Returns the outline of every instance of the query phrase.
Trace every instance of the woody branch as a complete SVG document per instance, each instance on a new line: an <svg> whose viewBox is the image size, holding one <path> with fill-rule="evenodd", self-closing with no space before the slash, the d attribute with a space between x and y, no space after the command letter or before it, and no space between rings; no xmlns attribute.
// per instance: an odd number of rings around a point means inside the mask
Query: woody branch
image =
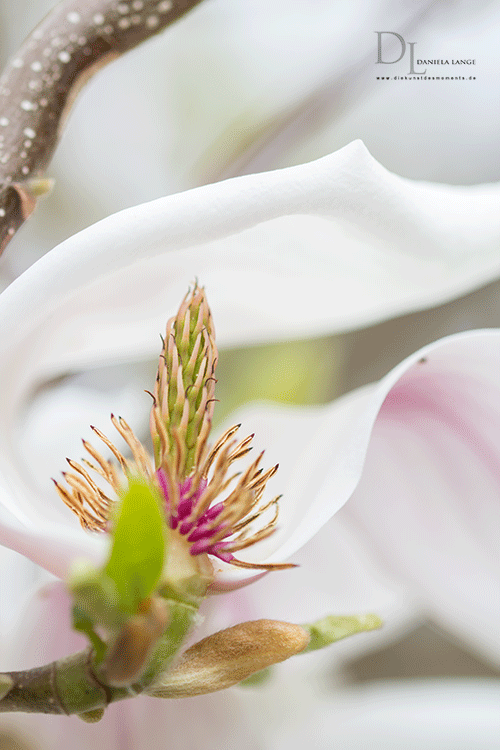
<svg viewBox="0 0 500 750"><path fill-rule="evenodd" d="M115 0L62 0L34 30L8 64L0 80L0 253L34 209L39 196L49 189L50 181L43 179L43 175L53 155L70 109L80 89L95 72L108 63L161 31L198 4L201 0L133 0L122 2Z"/></svg>

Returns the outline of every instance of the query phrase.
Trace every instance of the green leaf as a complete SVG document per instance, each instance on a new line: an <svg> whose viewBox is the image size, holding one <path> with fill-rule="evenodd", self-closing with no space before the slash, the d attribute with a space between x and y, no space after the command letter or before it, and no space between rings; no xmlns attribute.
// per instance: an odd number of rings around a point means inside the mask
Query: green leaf
<svg viewBox="0 0 500 750"><path fill-rule="evenodd" d="M300 653L305 653L322 648L351 635L380 628L383 624L382 620L376 615L371 614L356 616L327 616L311 624L303 624L302 627L310 633L311 639L307 647Z"/></svg>
<svg viewBox="0 0 500 750"><path fill-rule="evenodd" d="M119 599L119 607L130 615L135 613L140 602L151 594L159 580L165 556L166 533L163 514L160 505L160 498L151 487L137 479L131 477L128 488L123 496L119 505L113 531L113 543L110 556L104 572L115 584Z"/></svg>

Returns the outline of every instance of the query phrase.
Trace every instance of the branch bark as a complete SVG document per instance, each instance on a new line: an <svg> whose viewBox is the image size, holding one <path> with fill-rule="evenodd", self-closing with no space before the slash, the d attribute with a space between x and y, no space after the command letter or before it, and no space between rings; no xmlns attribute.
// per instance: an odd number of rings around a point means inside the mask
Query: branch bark
<svg viewBox="0 0 500 750"><path fill-rule="evenodd" d="M93 74L106 64L163 30L202 0L86 0L63 0L46 17L27 38L18 52L10 61L0 79L0 253L34 209L39 196L50 188L50 181L43 180L43 174L53 155L70 109L81 88Z"/></svg>
<svg viewBox="0 0 500 750"><path fill-rule="evenodd" d="M139 693L130 688L112 688L101 683L94 671L91 651L84 651L53 663L23 672L7 672L13 682L13 686L0 703L0 712L21 712L69 715L75 713L83 713L105 707L112 701L134 696Z"/></svg>

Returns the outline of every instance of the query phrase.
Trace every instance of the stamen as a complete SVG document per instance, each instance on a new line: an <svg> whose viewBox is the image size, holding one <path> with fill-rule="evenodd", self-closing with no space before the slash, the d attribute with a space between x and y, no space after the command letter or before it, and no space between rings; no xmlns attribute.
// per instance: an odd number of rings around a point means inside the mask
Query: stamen
<svg viewBox="0 0 500 750"><path fill-rule="evenodd" d="M170 494L169 489L169 485L166 474L164 470L160 468L156 472L156 476L158 480L162 494L166 502L168 508Z"/></svg>
<svg viewBox="0 0 500 750"><path fill-rule="evenodd" d="M278 496L270 501L265 505L258 509L258 511L254 514L245 519L240 523L233 527L233 533L236 533L249 526L260 516L271 507L276 504L276 517L278 514L278 501L283 496Z"/></svg>
<svg viewBox="0 0 500 750"><path fill-rule="evenodd" d="M124 419L120 417L116 418L112 413L111 418L112 423L129 447L132 453L134 460L142 475L148 480L152 480L151 467L149 458L142 444L137 438L130 427Z"/></svg>
<svg viewBox="0 0 500 750"><path fill-rule="evenodd" d="M94 459L98 463L97 467L86 459L82 459L85 464L94 471L105 479L113 488L117 493L120 489L120 481L115 466L103 458L93 446L85 440L82 440L84 447L87 451Z"/></svg>
<svg viewBox="0 0 500 750"><path fill-rule="evenodd" d="M191 513L193 509L193 501L190 499L183 499L179 504L177 511L177 515L179 520L183 520L188 517Z"/></svg>
<svg viewBox="0 0 500 750"><path fill-rule="evenodd" d="M197 526L188 537L188 541L193 542L199 541L203 539L213 539L214 534L222 530L222 526L218 526L214 527L210 525L204 524L202 525L198 524ZM229 531L230 535L232 533L230 529Z"/></svg>
<svg viewBox="0 0 500 750"><path fill-rule="evenodd" d="M241 423L230 428L221 436L212 449L205 463L203 470L204 475L207 476L210 469L218 453L221 449L230 439L237 431L241 427Z"/></svg>
<svg viewBox="0 0 500 750"><path fill-rule="evenodd" d="M225 503L221 502L209 508L200 518L200 522L206 522L214 520L218 517L224 508L224 504Z"/></svg>
<svg viewBox="0 0 500 750"><path fill-rule="evenodd" d="M91 428L110 450L115 456L119 462L124 473L127 474L129 471L129 465L123 456L118 450L100 430L94 426L91 425Z"/></svg>
<svg viewBox="0 0 500 750"><path fill-rule="evenodd" d="M230 559L224 561L229 562L234 566L248 569L265 570L271 571L276 570L283 570L298 567L298 565L293 563L270 563L266 564L262 563L251 563L239 560L230 555ZM222 559L221 555L217 555Z"/></svg>

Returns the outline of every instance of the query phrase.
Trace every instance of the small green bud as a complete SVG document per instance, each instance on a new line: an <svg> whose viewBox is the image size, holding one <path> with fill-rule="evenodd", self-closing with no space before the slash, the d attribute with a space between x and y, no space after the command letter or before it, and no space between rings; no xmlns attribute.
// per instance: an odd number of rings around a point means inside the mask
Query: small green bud
<svg viewBox="0 0 500 750"><path fill-rule="evenodd" d="M50 193L54 187L55 181L53 178L40 177L36 177L23 182L23 186L35 197L37 198Z"/></svg>
<svg viewBox="0 0 500 750"><path fill-rule="evenodd" d="M384 622L376 615L370 614L357 616L327 616L311 624L304 624L302 627L310 633L310 641L304 653L323 648L346 637L359 633L381 628Z"/></svg>
<svg viewBox="0 0 500 750"><path fill-rule="evenodd" d="M118 593L120 610L130 615L136 614L139 603L151 595L160 579L166 552L167 531L158 490L138 479L130 477L129 486L117 505L114 524L112 529L113 543L109 559L103 572L112 580Z"/></svg>
<svg viewBox="0 0 500 750"><path fill-rule="evenodd" d="M74 598L73 627L87 635L93 647L97 665L105 659L105 667L108 671L110 684L121 685L131 681L144 670L146 660L168 621L168 615L160 615L159 606L153 607L151 596L160 579L164 563L166 547L166 528L157 491L142 481L130 477L128 488L117 505L112 532L112 545L109 558L103 570L99 570L85 561L74 566L68 582L68 587Z"/></svg>

